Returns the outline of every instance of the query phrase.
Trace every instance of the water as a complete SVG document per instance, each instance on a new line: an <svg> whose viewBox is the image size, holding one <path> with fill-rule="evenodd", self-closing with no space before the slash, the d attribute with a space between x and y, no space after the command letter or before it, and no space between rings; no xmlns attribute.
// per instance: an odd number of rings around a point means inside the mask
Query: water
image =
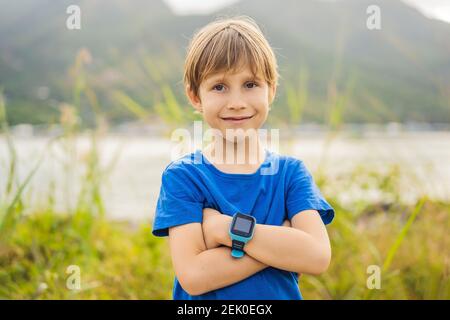
<svg viewBox="0 0 450 320"><path fill-rule="evenodd" d="M361 138L354 138L347 134L342 134L332 141L328 148L325 147L325 134L299 134L292 144L280 142L281 148L280 152L292 155L304 161L309 169L314 173L321 159L325 159L323 168L332 186L334 179L351 171L357 165L369 166L382 170L392 164L400 164L402 169L409 173L402 190L402 198L406 201L414 201L422 192L434 199L450 200L450 132L421 132L419 133L399 133L394 135L377 133L366 134ZM139 221L152 219L156 205L161 179L161 173L170 161L174 144L169 140L164 138L119 136L110 135L98 141L101 167L106 167L112 160L119 149L119 157L111 173L105 180L102 191L106 212L110 218ZM80 178L84 172L83 166L89 147L89 138L79 137L76 144L75 160L69 160L60 143L45 152L44 160L29 186L25 191L25 199L33 209L46 208L51 182L54 182L55 209L64 212L74 207L80 188ZM18 171L19 180L23 181L36 162L39 155L45 151L48 138L39 137L14 138L19 160ZM349 203L359 197L371 201L380 200L381 194L375 190L361 192L361 190L329 190L325 188L325 192L334 193L341 201ZM0 195L4 191L6 180L6 168L9 158L4 137L0 137ZM71 163L72 170L66 171L65 163Z"/></svg>

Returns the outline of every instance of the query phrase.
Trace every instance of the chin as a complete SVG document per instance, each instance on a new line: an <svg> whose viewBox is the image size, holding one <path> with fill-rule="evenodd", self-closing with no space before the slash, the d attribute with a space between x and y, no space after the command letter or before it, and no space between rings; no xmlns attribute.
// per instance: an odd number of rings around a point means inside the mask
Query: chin
<svg viewBox="0 0 450 320"><path fill-rule="evenodd" d="M222 137L227 141L236 143L245 141L246 140L252 137L257 138L258 136L258 128L254 128L250 127L249 128L241 127L233 127L229 128L225 128L222 132ZM232 134L226 135L226 129L231 130L242 130L242 132L236 132L236 134Z"/></svg>

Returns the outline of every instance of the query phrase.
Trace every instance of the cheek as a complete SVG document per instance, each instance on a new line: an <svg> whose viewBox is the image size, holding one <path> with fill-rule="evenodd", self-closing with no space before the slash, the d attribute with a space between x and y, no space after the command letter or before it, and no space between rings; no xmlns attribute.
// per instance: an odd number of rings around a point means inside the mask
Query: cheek
<svg viewBox="0 0 450 320"><path fill-rule="evenodd" d="M258 95L253 101L253 104L258 111L260 113L263 115L267 115L269 108L269 102L267 96Z"/></svg>
<svg viewBox="0 0 450 320"><path fill-rule="evenodd" d="M210 124L215 122L216 120L217 122L217 113L210 108L205 111L204 112L204 119Z"/></svg>
<svg viewBox="0 0 450 320"><path fill-rule="evenodd" d="M261 109L268 108L269 102L269 97L268 90L266 89L261 88L260 90L254 92L250 97L251 100L253 105L258 108Z"/></svg>
<svg viewBox="0 0 450 320"><path fill-rule="evenodd" d="M220 109L221 103L222 103L220 99L216 96L207 93L205 94L204 94L202 98L203 114L206 119L210 118L215 116Z"/></svg>
<svg viewBox="0 0 450 320"><path fill-rule="evenodd" d="M256 126L261 127L266 121L268 117L268 111L267 109L265 110L260 110L259 113L259 118L258 116Z"/></svg>
<svg viewBox="0 0 450 320"><path fill-rule="evenodd" d="M203 110L203 117L206 122L211 125L215 125L219 121L218 116L218 115L220 111L220 105L218 104L210 103L213 101L209 101L207 106L206 104Z"/></svg>

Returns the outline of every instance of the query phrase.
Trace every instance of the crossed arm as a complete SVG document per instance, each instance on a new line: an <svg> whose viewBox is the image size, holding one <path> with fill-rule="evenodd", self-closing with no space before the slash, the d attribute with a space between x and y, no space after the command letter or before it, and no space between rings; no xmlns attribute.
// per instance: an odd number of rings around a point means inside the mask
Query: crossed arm
<svg viewBox="0 0 450 320"><path fill-rule="evenodd" d="M236 259L231 256L231 240L228 233L232 218L213 209L203 209L203 223L193 223L169 228L169 241L174 269L178 279L184 290L192 295L198 295L236 283L270 266L287 271L317 275L324 272L328 268L331 257L331 249L327 232L316 210L307 210L295 215L291 222L287 221L281 226L275 226L256 224L253 238L245 246L246 255L242 258Z"/></svg>

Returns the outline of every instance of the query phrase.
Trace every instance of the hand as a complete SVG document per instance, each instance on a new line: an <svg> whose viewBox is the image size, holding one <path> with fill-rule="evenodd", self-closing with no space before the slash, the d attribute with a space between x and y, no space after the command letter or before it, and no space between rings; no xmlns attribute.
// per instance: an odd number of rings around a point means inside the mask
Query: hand
<svg viewBox="0 0 450 320"><path fill-rule="evenodd" d="M218 217L222 215L219 211L211 208L203 208L203 220L202 225L203 235L206 247L207 250L218 247L221 245L217 240L216 234Z"/></svg>

